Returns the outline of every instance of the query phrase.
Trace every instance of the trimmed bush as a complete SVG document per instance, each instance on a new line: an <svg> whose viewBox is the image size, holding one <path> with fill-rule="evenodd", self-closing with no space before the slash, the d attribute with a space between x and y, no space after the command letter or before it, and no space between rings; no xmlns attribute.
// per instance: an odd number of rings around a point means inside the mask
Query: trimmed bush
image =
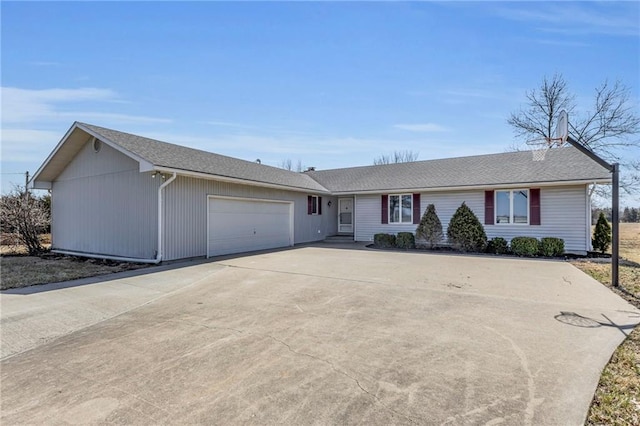
<svg viewBox="0 0 640 426"><path fill-rule="evenodd" d="M544 237L540 239L539 248L539 254L543 256L550 257L556 257L564 255L564 240L560 238L550 237Z"/></svg>
<svg viewBox="0 0 640 426"><path fill-rule="evenodd" d="M420 223L417 228L415 237L418 239L422 239L427 241L429 248L433 249L436 244L442 241L443 237L443 230L441 222L436 212L434 204L429 204L421 219Z"/></svg>
<svg viewBox="0 0 640 426"><path fill-rule="evenodd" d="M479 252L484 251L487 241L486 234L482 225L471 209L463 202L461 206L456 210L449 223L447 234L449 241L455 248L462 251Z"/></svg>
<svg viewBox="0 0 640 426"><path fill-rule="evenodd" d="M539 248L539 242L536 238L532 237L519 236L511 239L510 247L512 253L518 256L534 256L538 254Z"/></svg>
<svg viewBox="0 0 640 426"><path fill-rule="evenodd" d="M595 228L592 241L593 249L602 253L606 252L610 245L612 240L611 227L605 216L603 212L600 212Z"/></svg>
<svg viewBox="0 0 640 426"><path fill-rule="evenodd" d="M396 239L396 247L404 249L411 249L415 248L415 237L413 233L409 232L398 232Z"/></svg>
<svg viewBox="0 0 640 426"><path fill-rule="evenodd" d="M487 253L500 254L504 254L508 252L508 244L505 238L500 237L496 237L488 242L487 247Z"/></svg>
<svg viewBox="0 0 640 426"><path fill-rule="evenodd" d="M396 247L396 236L392 234L379 233L374 235L374 246L381 248L392 248Z"/></svg>

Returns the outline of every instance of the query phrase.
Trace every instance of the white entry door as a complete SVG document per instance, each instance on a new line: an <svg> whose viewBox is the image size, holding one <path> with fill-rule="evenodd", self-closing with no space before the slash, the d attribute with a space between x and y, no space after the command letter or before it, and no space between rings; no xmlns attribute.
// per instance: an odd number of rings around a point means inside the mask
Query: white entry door
<svg viewBox="0 0 640 426"><path fill-rule="evenodd" d="M338 203L338 233L353 233L353 198L339 198Z"/></svg>
<svg viewBox="0 0 640 426"><path fill-rule="evenodd" d="M262 200L227 198L210 196L208 202L208 218L207 257L229 254L284 247L293 245L293 203Z"/></svg>

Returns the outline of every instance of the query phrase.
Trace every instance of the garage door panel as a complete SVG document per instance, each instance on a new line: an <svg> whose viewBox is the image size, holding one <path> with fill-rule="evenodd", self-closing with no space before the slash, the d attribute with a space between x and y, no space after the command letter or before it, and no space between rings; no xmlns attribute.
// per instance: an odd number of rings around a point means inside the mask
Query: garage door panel
<svg viewBox="0 0 640 426"><path fill-rule="evenodd" d="M217 198L209 198L209 216L208 255L212 256L290 246L292 241L291 203Z"/></svg>

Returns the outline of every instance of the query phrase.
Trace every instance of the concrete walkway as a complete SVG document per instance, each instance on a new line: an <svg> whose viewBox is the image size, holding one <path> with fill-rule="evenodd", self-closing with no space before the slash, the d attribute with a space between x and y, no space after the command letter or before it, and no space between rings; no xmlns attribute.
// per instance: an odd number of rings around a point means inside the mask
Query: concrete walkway
<svg viewBox="0 0 640 426"><path fill-rule="evenodd" d="M5 325L23 322L25 333L47 314L46 306L70 316L83 312L86 300L103 299L109 317L23 353L6 358L1 362L2 424L117 422L139 424L213 423L288 424L582 424L601 371L615 348L640 320L640 312L571 265L562 262L337 249L319 245L285 251L235 258L94 284L21 295L2 293L2 345L5 346ZM134 292L129 286L149 292L135 303L127 301ZM82 291L82 298L70 295Z"/></svg>

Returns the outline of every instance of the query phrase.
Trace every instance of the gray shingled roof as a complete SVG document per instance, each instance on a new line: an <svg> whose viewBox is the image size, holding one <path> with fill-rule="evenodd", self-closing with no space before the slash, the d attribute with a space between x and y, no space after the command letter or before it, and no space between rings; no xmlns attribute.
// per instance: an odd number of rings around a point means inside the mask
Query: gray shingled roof
<svg viewBox="0 0 640 426"><path fill-rule="evenodd" d="M564 147L548 150L544 161L533 161L531 151L514 152L422 161L406 163L348 168L310 172L308 174L332 192L339 193L348 193L401 190L406 189L428 189L499 185L540 182L560 182L594 180L610 180L610 173L604 168L573 147Z"/></svg>
<svg viewBox="0 0 640 426"><path fill-rule="evenodd" d="M298 173L274 167L173 144L101 127L85 123L77 123L78 127L87 129L107 140L118 145L127 151L147 161L157 167L163 167L251 181L307 190L313 192L328 192L324 187L305 173Z"/></svg>
<svg viewBox="0 0 640 426"><path fill-rule="evenodd" d="M573 147L566 147L549 150L544 161L533 161L531 151L514 152L383 165L358 167L297 173L265 165L177 145L84 123L76 123L80 127L94 133L156 166L245 180L249 182L265 183L317 192L349 193L368 192L382 192L400 190L448 188L482 186L579 181L597 181L610 180L610 172Z"/></svg>

